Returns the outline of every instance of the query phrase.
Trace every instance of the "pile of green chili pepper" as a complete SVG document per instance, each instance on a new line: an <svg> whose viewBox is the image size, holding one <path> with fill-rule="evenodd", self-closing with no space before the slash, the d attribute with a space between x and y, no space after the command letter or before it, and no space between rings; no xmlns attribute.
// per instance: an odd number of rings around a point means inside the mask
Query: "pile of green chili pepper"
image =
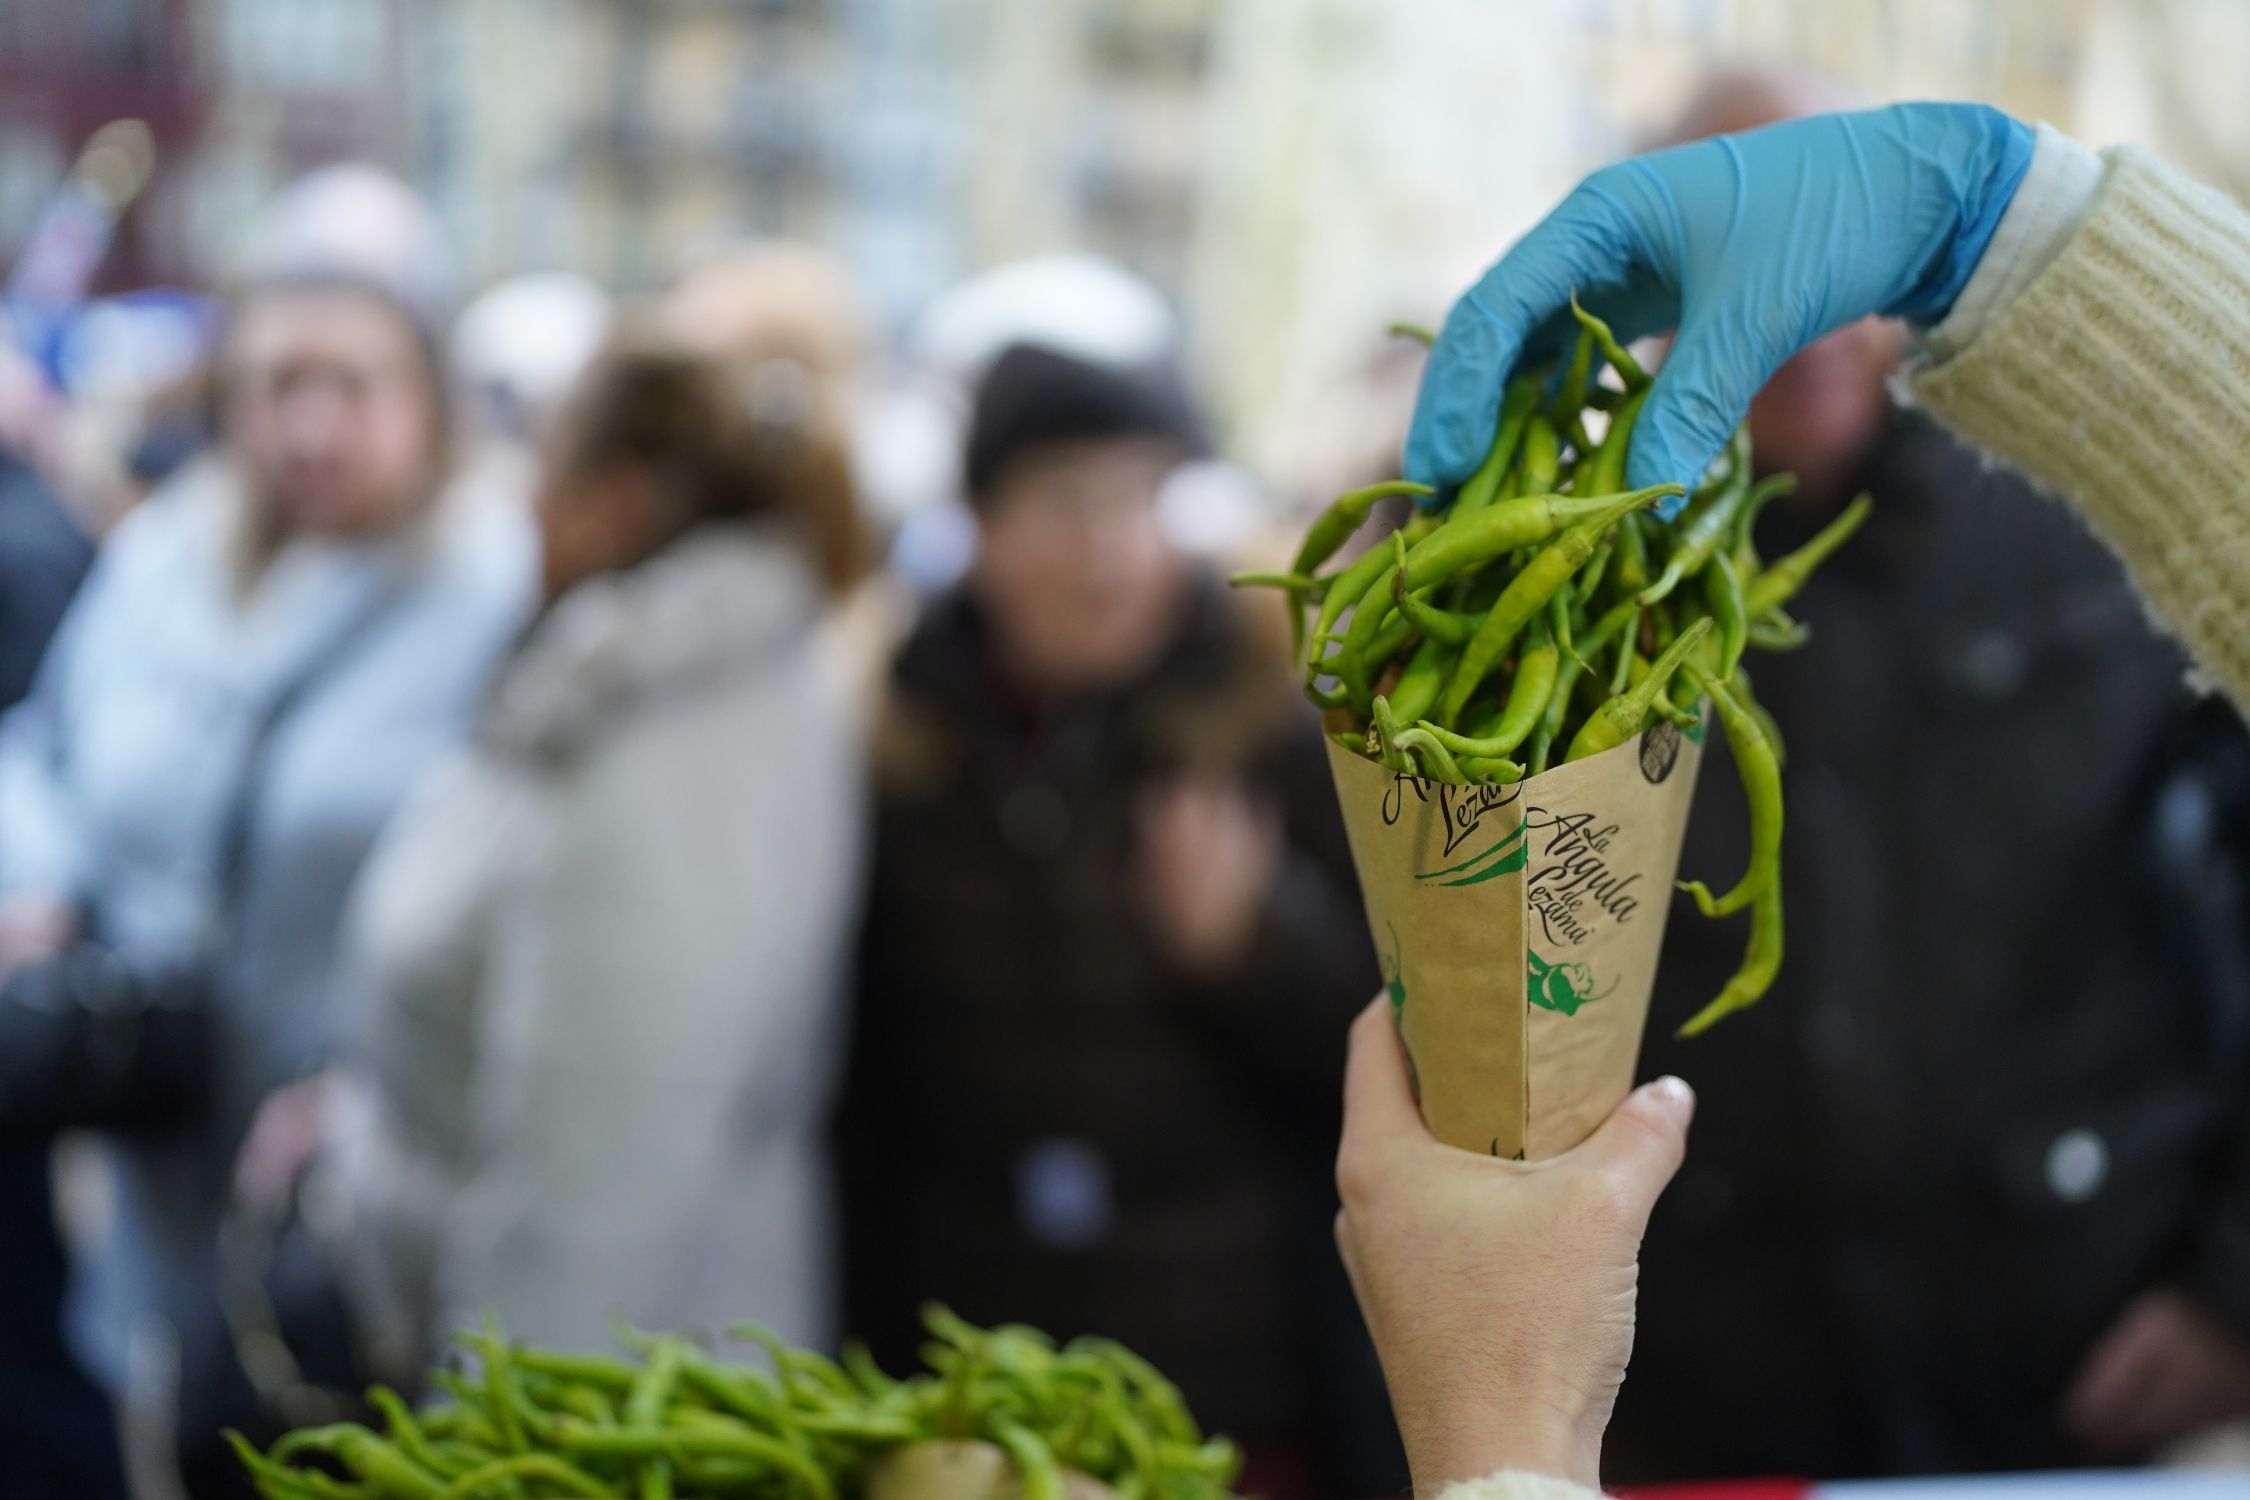
<svg viewBox="0 0 2250 1500"><path fill-rule="evenodd" d="M1740 430L1698 485L1625 489L1626 452L1651 379L1605 325L1572 303L1581 332L1566 360L1518 375L1505 389L1487 456L1447 503L1422 511L1346 566L1323 571L1388 496L1436 499L1428 487L1394 480L1341 495L1314 521L1286 572L1238 574L1234 582L1283 590L1308 692L1340 745L1397 771L1448 784L1506 784L1626 743L1658 719L1697 729L1707 699L1725 735L1749 798L1753 853L1747 873L1722 896L1683 881L1707 916L1752 913L1745 961L1721 994L1680 1029L1689 1036L1766 993L1782 954L1780 732L1754 695L1745 653L1797 649L1810 633L1786 608L1812 572L1861 526L1870 504L1862 495L1798 550L1767 563L1753 540L1759 511L1795 486L1792 475L1754 476L1747 430ZM1685 497L1672 520L1659 518L1659 502Z"/></svg>
<svg viewBox="0 0 2250 1500"><path fill-rule="evenodd" d="M618 1497L633 1500L696 1500L700 1497L913 1500L913 1484L885 1481L885 1466L922 1445L991 1444L994 1467L1025 1500L1055 1500L1095 1479L1126 1500L1228 1500L1240 1458L1231 1442L1204 1437L1175 1387L1133 1353L1110 1341L1081 1338L1059 1348L1039 1331L1015 1325L981 1330L934 1306L926 1311L925 1371L900 1380L887 1375L856 1345L839 1362L793 1347L754 1325L733 1332L764 1347L764 1366L722 1360L688 1337L624 1332L632 1359L545 1353L510 1343L495 1326L461 1338L464 1366L432 1377L438 1396L416 1411L387 1388L368 1392L381 1429L345 1423L297 1431L262 1453L236 1434L229 1437L265 1500L475 1500L479 1497Z"/></svg>

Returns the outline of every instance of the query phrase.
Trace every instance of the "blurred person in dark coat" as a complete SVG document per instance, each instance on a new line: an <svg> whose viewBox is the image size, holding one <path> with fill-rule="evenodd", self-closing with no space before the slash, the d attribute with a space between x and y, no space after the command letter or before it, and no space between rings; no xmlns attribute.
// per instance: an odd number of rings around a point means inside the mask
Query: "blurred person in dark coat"
<svg viewBox="0 0 2250 1500"><path fill-rule="evenodd" d="M0 1141L0 1305L0 1500L39 1500L63 1494L93 1500L123 1493L111 1409L68 1350L60 1317L69 1266L53 1223L49 1140ZM91 548L29 468L0 451L0 711L25 697L46 644L91 560Z"/></svg>
<svg viewBox="0 0 2250 1500"><path fill-rule="evenodd" d="M1253 614L1175 549L1157 518L1159 487L1204 438L1175 374L1107 367L1021 344L1001 354L977 392L965 466L983 540L968 583L937 602L899 654L876 743L877 833L847 1117L848 1305L852 1323L894 1362L912 1360L918 1303L935 1297L972 1319L1028 1321L1062 1337L1093 1331L1122 1339L1176 1378L1208 1423L1245 1439L1266 1493L1325 1491L1319 1389L1334 1349L1327 1222L1334 1200L1323 1145L1335 1125L1339 1049L1351 1016L1378 983L1315 721L1293 693L1278 613L1266 599Z"/></svg>
<svg viewBox="0 0 2250 1500"><path fill-rule="evenodd" d="M1717 989L1740 956L1740 924L1706 924L1684 910L1670 930L1645 1068L1697 1084L1696 1152L1656 1210L1644 1253L1640 1329L1607 1449L1615 1481L1780 1471L1824 1476L2043 1467L2129 1458L2250 1407L2250 741L2230 708L2195 701L2180 648L2151 630L2119 564L2069 511L1884 396L1898 332L1869 320L1823 340L1786 365L1751 408L1760 463L1801 473L1802 493L1765 511L1758 542L1768 557L1797 544L1861 487L1877 500L1864 531L1791 606L1816 637L1805 653L1756 659L1756 689L1786 734L1788 963L1763 1005L1689 1044L1662 1034ZM1714 738L1682 873L1727 879L1748 857L1734 768ZM1682 135L1737 129L1836 101L1800 80L1736 78L1714 88Z"/></svg>

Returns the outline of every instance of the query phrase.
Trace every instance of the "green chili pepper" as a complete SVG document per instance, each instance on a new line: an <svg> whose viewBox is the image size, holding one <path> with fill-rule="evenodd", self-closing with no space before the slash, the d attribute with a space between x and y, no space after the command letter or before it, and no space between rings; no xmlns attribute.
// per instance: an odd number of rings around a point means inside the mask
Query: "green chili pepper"
<svg viewBox="0 0 2250 1500"><path fill-rule="evenodd" d="M1463 483L1450 508L1452 518L1458 519L1476 514L1498 498L1504 479L1515 459L1517 450L1546 378L1543 372L1520 376L1508 384L1498 410L1494 438L1480 467Z"/></svg>
<svg viewBox="0 0 2250 1500"><path fill-rule="evenodd" d="M1473 635L1480 617L1450 611L1431 603L1425 593L1410 593L1407 588L1408 573L1404 540L1393 534L1395 560L1390 582L1393 605L1401 616L1427 639L1458 646Z"/></svg>
<svg viewBox="0 0 2250 1500"><path fill-rule="evenodd" d="M1229 574L1226 581L1232 588L1271 587L1290 595L1298 601L1317 602L1324 595L1333 575L1303 575L1284 572L1250 570Z"/></svg>
<svg viewBox="0 0 2250 1500"><path fill-rule="evenodd" d="M1426 347L1433 347L1437 339L1437 334L1427 326L1407 320L1396 320L1387 325L1387 332L1395 336L1407 337L1421 343Z"/></svg>
<svg viewBox="0 0 2250 1500"><path fill-rule="evenodd" d="M544 1454L524 1454L495 1460L455 1478L436 1494L435 1500L471 1500L480 1495L514 1494L517 1481L533 1481L557 1488L562 1494L592 1500L615 1500L616 1492L600 1480L560 1458Z"/></svg>
<svg viewBox="0 0 2250 1500"><path fill-rule="evenodd" d="M1001 1416L992 1423L993 1436L1007 1451L1017 1471L1025 1500L1063 1500L1064 1491L1061 1471L1051 1451L1043 1441L1016 1421Z"/></svg>
<svg viewBox="0 0 2250 1500"><path fill-rule="evenodd" d="M1778 880L1770 884L1753 902L1751 930L1742 964L1713 1000L1677 1029L1676 1035L1685 1039L1698 1035L1725 1016L1753 1004L1771 988L1784 952L1781 887Z"/></svg>
<svg viewBox="0 0 2250 1500"><path fill-rule="evenodd" d="M1595 347L1592 329L1582 325L1573 345L1554 403L1550 409L1554 426L1559 430L1578 421L1591 382L1592 362Z"/></svg>
<svg viewBox="0 0 2250 1500"><path fill-rule="evenodd" d="M1289 575L1310 576L1318 571L1366 521L1375 503L1396 495L1431 496L1436 492L1428 485L1392 479L1339 495L1310 526L1288 571Z"/></svg>
<svg viewBox="0 0 2250 1500"><path fill-rule="evenodd" d="M1692 895L1703 915L1712 918L1727 916L1747 906L1780 877L1783 824L1783 796L1779 765L1759 723L1722 679L1703 673L1691 664L1686 668L1713 703L1733 756L1750 811L1751 851L1747 871L1730 891L1714 899L1707 885L1694 879L1680 882L1678 887Z"/></svg>
<svg viewBox="0 0 2250 1500"><path fill-rule="evenodd" d="M416 1464L441 1478L451 1478L459 1471L454 1464L439 1454L403 1399L394 1390L378 1385L370 1388L365 1394L369 1405L384 1419L387 1430L400 1451Z"/></svg>
<svg viewBox="0 0 2250 1500"><path fill-rule="evenodd" d="M307 1451L328 1454L378 1494L400 1500L430 1500L442 1488L442 1482L405 1455L400 1448L364 1428L349 1423L296 1431L277 1442L267 1457L281 1463Z"/></svg>
<svg viewBox="0 0 2250 1500"><path fill-rule="evenodd" d="M1637 523L1629 521L1619 527L1615 568L1616 581L1619 587L1629 592L1636 592L1646 587L1649 580L1649 571L1646 534Z"/></svg>
<svg viewBox="0 0 2250 1500"><path fill-rule="evenodd" d="M1871 499L1863 492L1846 509L1799 549L1776 561L1744 585L1745 615L1754 619L1789 601L1816 569L1862 526L1871 508Z"/></svg>
<svg viewBox="0 0 2250 1500"><path fill-rule="evenodd" d="M514 1361L519 1369L572 1382L593 1385L616 1392L628 1391L636 1380L637 1370L621 1361L602 1357L558 1353L544 1350L518 1349L513 1352Z"/></svg>
<svg viewBox="0 0 2250 1500"><path fill-rule="evenodd" d="M1559 662L1554 688L1529 742L1527 759L1529 773L1535 777L1548 769L1551 750L1566 723L1575 690L1582 678L1592 674L1584 655L1575 651L1566 653ZM1599 653L1618 633L1640 618L1642 610L1630 596L1614 605L1582 636L1584 653Z"/></svg>
<svg viewBox="0 0 2250 1500"><path fill-rule="evenodd" d="M1777 764L1785 768L1787 763L1786 745L1778 722L1756 697L1747 671L1738 669L1730 684L1738 699L1758 722L1774 754Z"/></svg>
<svg viewBox="0 0 2250 1500"><path fill-rule="evenodd" d="M1638 656L1636 644L1631 634L1627 634L1618 639L1616 659L1609 678L1608 691L1612 696L1624 692L1633 680L1633 665Z"/></svg>
<svg viewBox="0 0 2250 1500"><path fill-rule="evenodd" d="M1719 668L1715 675L1722 679L1730 676L1738 665L1749 638L1750 629L1746 616L1742 587L1731 558L1724 550L1712 554L1700 574L1704 601L1720 631Z"/></svg>
<svg viewBox="0 0 2250 1500"><path fill-rule="evenodd" d="M1581 306L1573 292L1570 299L1571 311L1584 333L1590 336L1596 349L1607 363L1617 371L1629 393L1650 384L1650 377L1638 362L1617 340L1608 324L1588 312Z"/></svg>
<svg viewBox="0 0 2250 1500"><path fill-rule="evenodd" d="M1616 549L1616 535L1612 533L1604 537L1590 560L1581 571L1572 588L1572 598L1582 601L1590 601L1598 595L1607 569Z"/></svg>
<svg viewBox="0 0 2250 1500"><path fill-rule="evenodd" d="M1554 425L1544 417L1535 413L1527 420L1523 440L1521 493L1538 494L1554 491L1560 471L1560 437Z"/></svg>
<svg viewBox="0 0 2250 1500"><path fill-rule="evenodd" d="M1657 691L1651 701L1651 712L1683 729L1695 728L1700 722L1699 716L1692 710L1678 706L1665 691ZM1627 687L1636 687L1646 680L1653 668L1651 662L1636 650L1631 654L1627 675ZM1673 681L1677 683L1681 674L1675 674Z"/></svg>
<svg viewBox="0 0 2250 1500"><path fill-rule="evenodd" d="M1426 730L1417 726L1399 730L1396 740L1400 753L1421 770L1423 779L1454 785L1468 785L1468 780L1446 747Z"/></svg>
<svg viewBox="0 0 2250 1500"><path fill-rule="evenodd" d="M878 1398L888 1396L899 1388L900 1382L884 1372L874 1358L868 1346L863 1340L852 1338L844 1341L841 1347L842 1364L867 1395Z"/></svg>
<svg viewBox="0 0 2250 1500"><path fill-rule="evenodd" d="M647 1426L660 1422L667 1402L677 1385L690 1348L677 1339L660 1339L655 1343L623 1406L623 1418L628 1427ZM638 1469L641 1500L670 1500L672 1487L670 1459L656 1455Z"/></svg>
<svg viewBox="0 0 2250 1500"><path fill-rule="evenodd" d="M739 1457L759 1461L779 1470L812 1500L835 1500L835 1486L825 1471L803 1454L775 1438L745 1428L734 1431L653 1426L604 1429L566 1428L560 1442L565 1454L590 1461L671 1462L707 1458Z"/></svg>
<svg viewBox="0 0 2250 1500"><path fill-rule="evenodd" d="M1555 543L1576 559L1553 581L1557 585L1586 560L1602 530L1630 511L1682 490L1675 484L1625 494L1576 496L1538 495L1517 499L1427 536L1406 551L1403 568L1395 562L1384 572L1402 576L1408 592L1429 587L1466 565L1496 557L1561 532L1564 538L1587 531L1579 542ZM1379 573L1366 590L1366 599L1346 630L1342 645L1330 664L1355 706L1364 706L1370 677L1365 648L1388 618L1392 590L1390 577ZM1550 586L1532 598L1518 588L1548 554L1544 553L1511 581L1471 642L1471 650L1494 629L1493 618L1505 608L1543 608ZM1523 620L1519 619L1500 636L1478 678L1493 665ZM1462 689L1463 698L1476 685Z"/></svg>
<svg viewBox="0 0 2250 1500"><path fill-rule="evenodd" d="M1745 437L1739 429L1735 442L1745 450L1727 478L1707 497L1692 505L1673 524L1672 548L1660 575L1640 593L1641 603L1651 605L1668 596L1680 583L1701 571L1730 535L1740 509L1751 491Z"/></svg>
<svg viewBox="0 0 2250 1500"><path fill-rule="evenodd" d="M1700 640L1712 631L1709 619L1698 619L1663 651L1639 685L1609 698L1586 722L1572 739L1564 758L1567 764L1615 747L1641 733L1654 700Z"/></svg>
<svg viewBox="0 0 2250 1500"><path fill-rule="evenodd" d="M1337 574L1323 598L1312 632L1306 665L1309 679L1325 671L1320 655L1343 611L1358 602L1372 584L1391 565L1390 553L1379 547L1371 547L1351 564ZM1410 546L1437 529L1437 517L1418 514L1403 528Z"/></svg>
<svg viewBox="0 0 2250 1500"><path fill-rule="evenodd" d="M1628 597L1611 606L1586 632L1580 641L1586 653L1598 653L1623 632L1629 636L1638 630L1640 621L1645 612L1636 599Z"/></svg>
<svg viewBox="0 0 2250 1500"><path fill-rule="evenodd" d="M472 1442L483 1447L496 1450L506 1446L506 1441L496 1422L484 1409L484 1392L456 1372L443 1370L431 1373L429 1384L453 1397L454 1407L431 1412L425 1419L430 1431Z"/></svg>
<svg viewBox="0 0 2250 1500"><path fill-rule="evenodd" d="M1317 571L1363 525L1376 502L1393 495L1429 496L1435 493L1429 486L1405 481L1386 481L1339 495L1310 526L1289 569L1280 573L1248 573L1234 575L1230 582L1239 586L1256 584L1281 587L1287 596L1293 656L1303 653L1303 604L1323 601L1333 580L1316 577ZM1348 568L1338 579L1350 579L1353 573Z"/></svg>
<svg viewBox="0 0 2250 1500"><path fill-rule="evenodd" d="M230 1429L222 1434L266 1500L342 1500L345 1496L355 1498L367 1493L360 1487L344 1485L316 1472L290 1469L264 1456L238 1432Z"/></svg>
<svg viewBox="0 0 2250 1500"><path fill-rule="evenodd" d="M1403 723L1410 723L1422 717L1437 700L1447 681L1455 651L1442 640L1426 637L1415 651L1387 695L1394 718Z"/></svg>
<svg viewBox="0 0 2250 1500"><path fill-rule="evenodd" d="M842 1437L871 1442L903 1441L917 1435L913 1424L902 1416L851 1412L805 1412L795 1413L795 1422L808 1433L825 1437Z"/></svg>
<svg viewBox="0 0 2250 1500"><path fill-rule="evenodd" d="M1550 599L1547 612L1549 633L1563 658L1577 660L1582 670L1586 664L1578 656L1574 640L1573 599L1564 591L1559 591Z"/></svg>
<svg viewBox="0 0 2250 1500"><path fill-rule="evenodd" d="M1412 766L1406 760L1398 744L1399 727L1390 709L1387 697L1378 694L1371 702L1370 711L1374 734L1374 742L1380 763L1392 771L1412 773Z"/></svg>
<svg viewBox="0 0 2250 1500"><path fill-rule="evenodd" d="M1812 638L1811 626L1800 622L1793 622L1787 627L1760 620L1746 626L1746 642L1762 651L1773 653L1786 653L1800 649L1809 644Z"/></svg>
<svg viewBox="0 0 2250 1500"><path fill-rule="evenodd" d="M1526 774L1525 767L1515 760L1502 757L1458 757L1457 764L1471 785L1507 785L1523 780Z"/></svg>
<svg viewBox="0 0 2250 1500"><path fill-rule="evenodd" d="M1416 632L1411 621L1399 616L1386 624L1360 658L1364 670L1372 677L1415 637ZM1350 700L1348 694L1339 689L1336 706L1348 704Z"/></svg>
<svg viewBox="0 0 2250 1500"><path fill-rule="evenodd" d="M1550 598L1590 558L1603 533L1623 517L1661 497L1683 492L1679 485L1664 485L1612 498L1589 519L1567 529L1520 570L1505 589L1463 651L1434 718L1441 724L1452 726L1485 676L1495 667L1518 632L1547 605Z"/></svg>
<svg viewBox="0 0 2250 1500"><path fill-rule="evenodd" d="M544 1437L543 1428L550 1424L549 1419L530 1404L520 1386L511 1349L495 1321L488 1316L482 1334L463 1334L461 1343L479 1354L482 1361L487 1407L498 1421L504 1444L515 1451L526 1451L534 1438Z"/></svg>
<svg viewBox="0 0 2250 1500"><path fill-rule="evenodd" d="M1746 579L1758 571L1761 564L1754 540L1754 528L1759 513L1771 500L1794 492L1797 482L1795 474L1779 473L1761 481L1755 486L1738 514L1735 531L1730 543L1737 573Z"/></svg>
<svg viewBox="0 0 2250 1500"><path fill-rule="evenodd" d="M1599 494L1622 488L1631 433L1645 404L1650 388L1645 387L1629 394L1613 416L1601 442L1581 467L1584 493Z"/></svg>
<svg viewBox="0 0 2250 1500"><path fill-rule="evenodd" d="M1120 1373L1137 1401L1149 1410L1152 1431L1163 1438L1198 1445L1204 1439L1177 1387L1145 1360L1124 1345L1102 1338L1073 1339L1071 1346L1105 1361Z"/></svg>
<svg viewBox="0 0 2250 1500"><path fill-rule="evenodd" d="M1520 650L1508 697L1492 733L1472 739L1425 720L1417 725L1459 756L1493 759L1509 757L1534 731L1552 693L1559 667L1559 650L1543 633Z"/></svg>

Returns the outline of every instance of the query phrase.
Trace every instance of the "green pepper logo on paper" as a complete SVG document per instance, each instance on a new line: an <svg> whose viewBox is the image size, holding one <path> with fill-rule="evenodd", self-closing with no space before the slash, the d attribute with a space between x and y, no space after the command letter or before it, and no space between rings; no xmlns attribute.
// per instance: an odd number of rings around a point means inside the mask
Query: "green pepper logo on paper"
<svg viewBox="0 0 2250 1500"><path fill-rule="evenodd" d="M1568 1016L1573 1015L1583 1006L1605 999L1616 987L1615 981L1598 993L1593 993L1593 977L1589 966L1583 962L1549 963L1527 946L1527 997L1530 1003Z"/></svg>

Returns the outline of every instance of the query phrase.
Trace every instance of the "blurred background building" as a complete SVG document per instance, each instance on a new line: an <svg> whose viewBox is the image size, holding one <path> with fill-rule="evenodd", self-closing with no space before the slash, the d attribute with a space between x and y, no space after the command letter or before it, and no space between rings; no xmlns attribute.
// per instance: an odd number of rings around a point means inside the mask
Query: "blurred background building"
<svg viewBox="0 0 2250 1500"><path fill-rule="evenodd" d="M327 159L367 158L395 167L435 201L462 256L468 291L514 271L566 267L627 288L656 282L700 246L746 232L811 238L846 255L894 326L935 291L981 266L1065 247L1112 256L1179 297L1234 447L1253 462L1284 461L1299 417L1363 351L1364 333L1392 315L1434 315L1446 290L1591 165L1673 110L1714 59L1752 57L1823 67L1876 98L1967 95L2058 123L2095 142L2137 136L2222 184L2250 179L2250 8L2227 0L1639 0L1432 0L1406 8L1372 0L148 0L13 0L0 10L0 255L12 255L80 144L106 120L135 116L152 129L160 168L103 272L110 286L209 280L233 230L283 181Z"/></svg>

